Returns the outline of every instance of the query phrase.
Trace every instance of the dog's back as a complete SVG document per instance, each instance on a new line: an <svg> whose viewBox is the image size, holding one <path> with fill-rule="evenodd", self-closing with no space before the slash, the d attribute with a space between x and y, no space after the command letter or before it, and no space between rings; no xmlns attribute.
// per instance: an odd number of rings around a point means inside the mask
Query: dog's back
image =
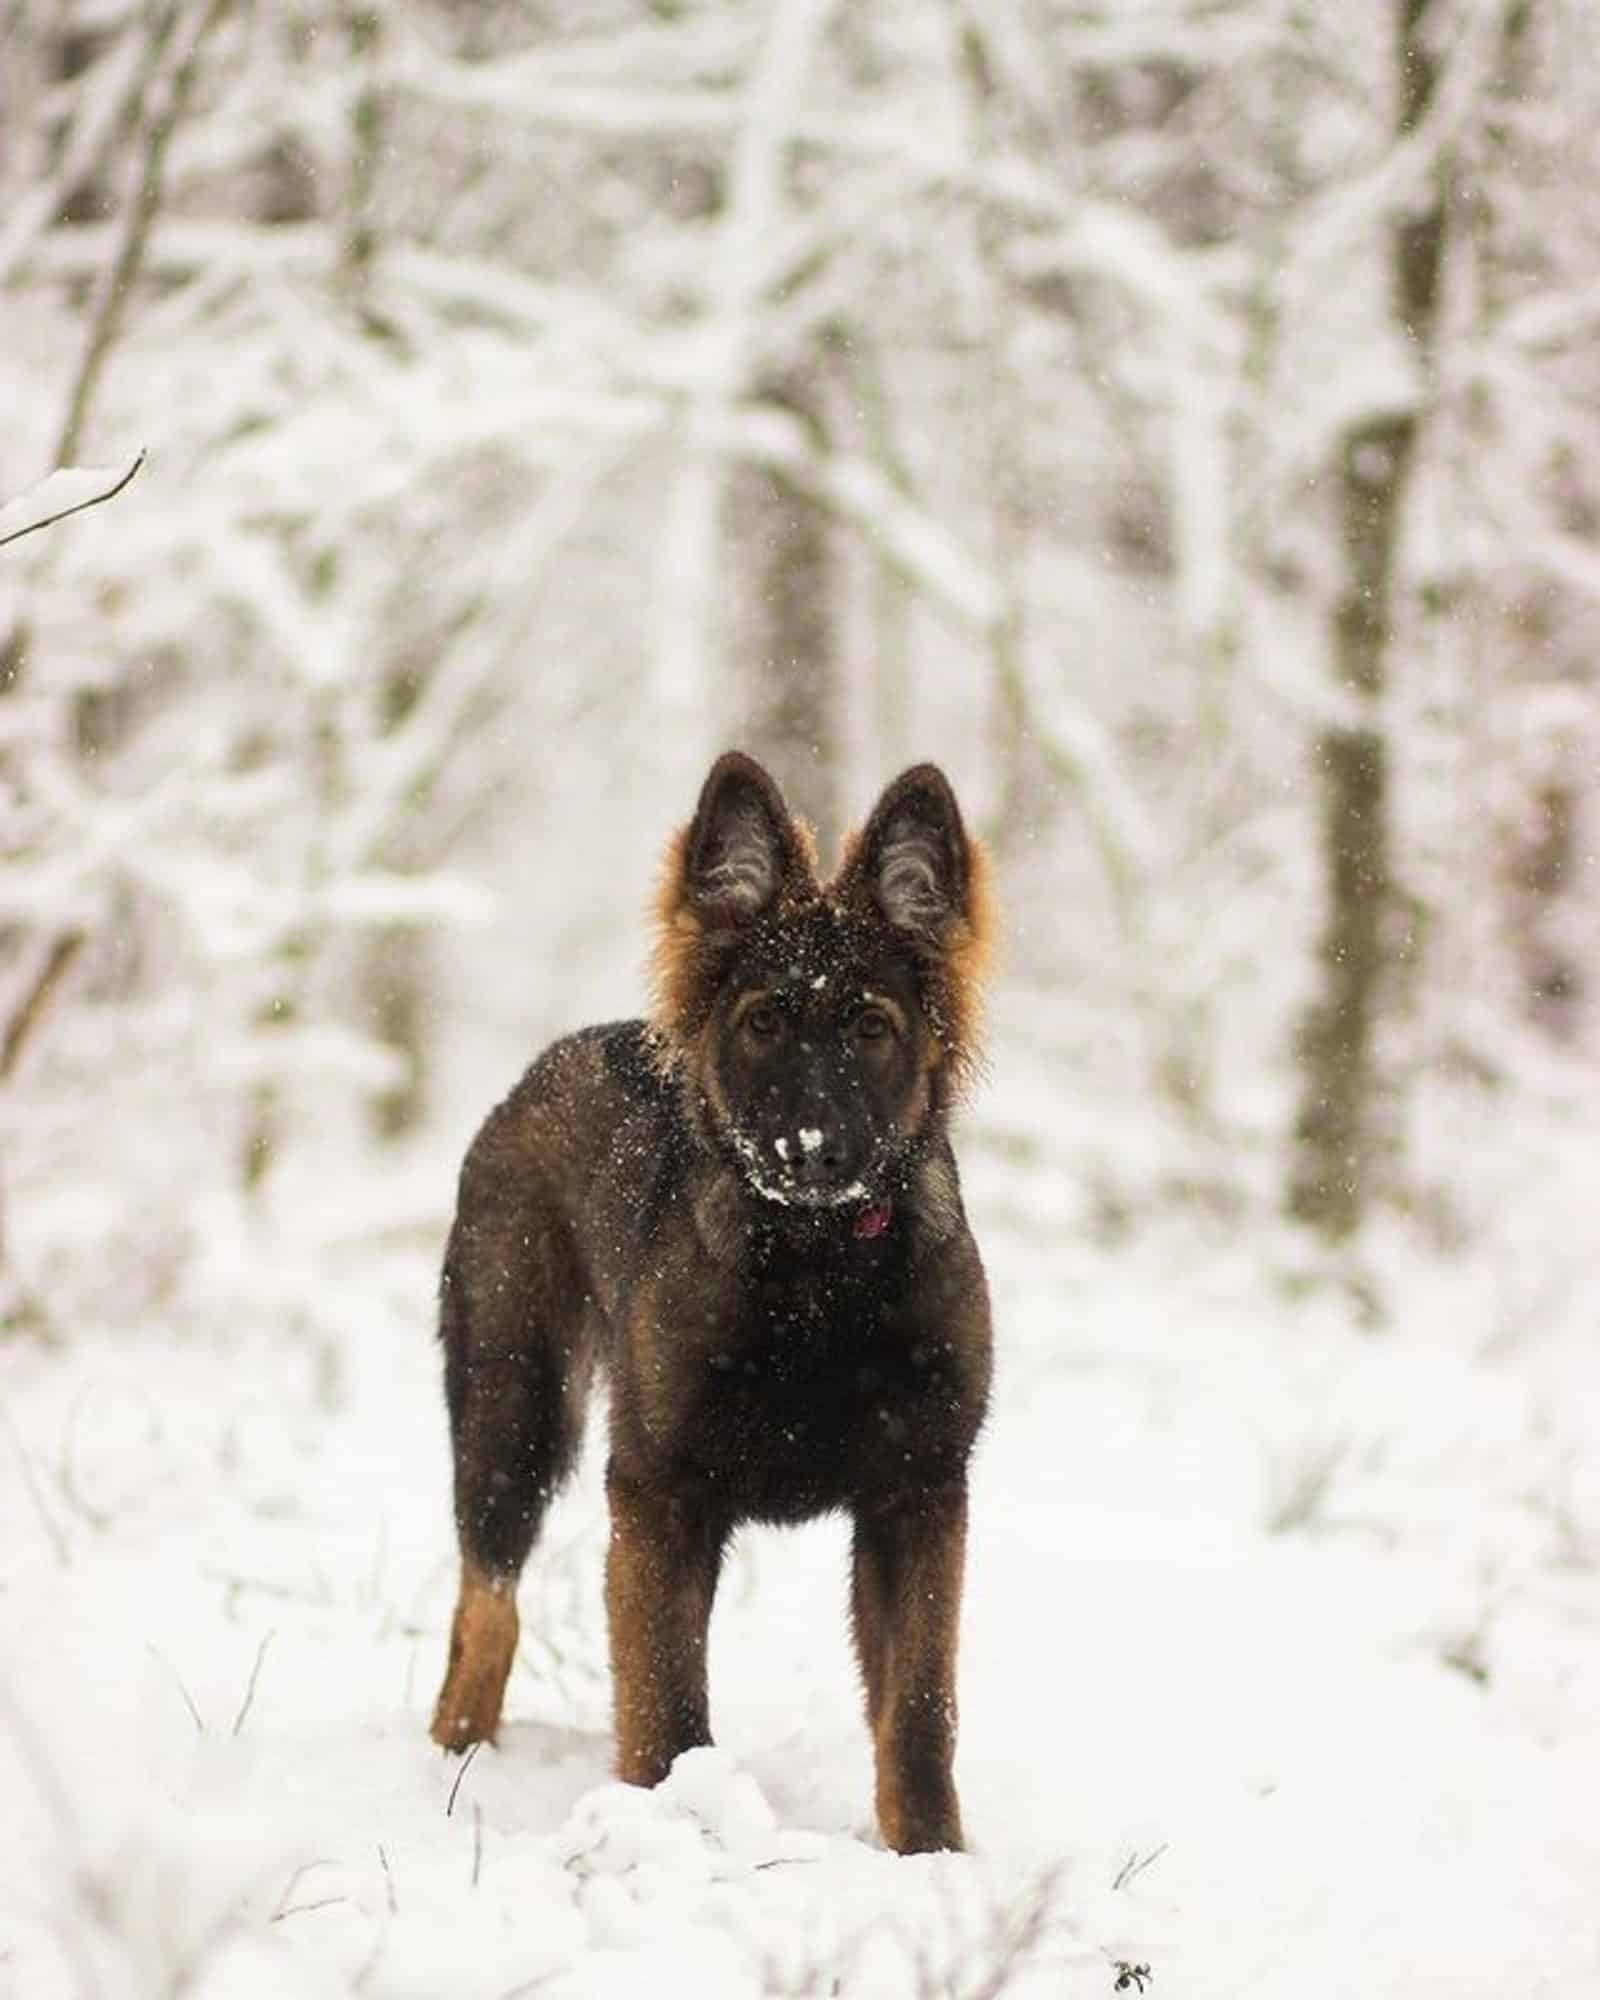
<svg viewBox="0 0 1600 2000"><path fill-rule="evenodd" d="M987 1404L990 1329L981 1265L963 1214L946 1120L971 1054L975 967L983 943L982 871L942 777L923 766L891 787L833 884L818 884L806 841L758 765L723 758L670 859L661 915L658 1019L588 1030L550 1048L488 1119L467 1155L444 1273L441 1310L464 1576L434 1736L454 1748L494 1732L517 1634L513 1589L549 1498L576 1458L589 1380L602 1359L611 1375L608 1590L621 1775L653 1783L682 1748L709 1740L704 1635L723 1545L736 1523L849 1508L857 1525L851 1603L878 1751L880 1820L897 1847L960 1844L952 1780L954 1643L965 1513L965 1464Z"/></svg>

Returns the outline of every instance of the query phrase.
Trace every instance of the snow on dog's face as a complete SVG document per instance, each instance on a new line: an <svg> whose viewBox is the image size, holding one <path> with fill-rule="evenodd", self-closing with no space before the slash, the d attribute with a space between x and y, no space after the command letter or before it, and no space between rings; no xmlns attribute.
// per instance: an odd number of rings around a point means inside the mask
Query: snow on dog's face
<svg viewBox="0 0 1600 2000"><path fill-rule="evenodd" d="M769 1202L813 1210L859 1209L879 1196L897 1161L911 1151L975 1061L979 987L988 934L983 852L967 835L947 780L929 764L910 770L888 788L830 884L819 883L809 831L791 817L772 778L752 759L730 752L711 769L693 819L670 847L658 914L656 1023L672 1065L689 1082L701 1123L735 1157L747 1185Z"/></svg>

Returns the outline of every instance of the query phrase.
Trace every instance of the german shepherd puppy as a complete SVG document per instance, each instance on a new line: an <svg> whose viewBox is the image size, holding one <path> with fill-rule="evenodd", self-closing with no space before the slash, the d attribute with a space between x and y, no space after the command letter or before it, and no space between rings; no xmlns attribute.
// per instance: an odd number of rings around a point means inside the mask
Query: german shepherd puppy
<svg viewBox="0 0 1600 2000"><path fill-rule="evenodd" d="M462 1579L432 1737L454 1751L495 1734L518 1635L515 1586L551 1496L573 1465L597 1361L610 1377L608 1616L619 1776L653 1786L685 1749L708 1743L707 1630L722 1553L735 1526L848 1510L853 1520L852 1624L875 1749L877 1811L883 1838L901 1853L963 1846L954 1774L956 1653L970 1453L985 1413L991 1372L989 1301L946 1130L952 1106L975 1061L980 985L990 934L985 861L940 770L924 763L890 784L829 883L818 880L811 838L760 764L730 752L711 768L692 820L670 846L658 910L655 1018L587 1029L550 1047L487 1119L466 1155L442 1276L441 1315Z"/></svg>

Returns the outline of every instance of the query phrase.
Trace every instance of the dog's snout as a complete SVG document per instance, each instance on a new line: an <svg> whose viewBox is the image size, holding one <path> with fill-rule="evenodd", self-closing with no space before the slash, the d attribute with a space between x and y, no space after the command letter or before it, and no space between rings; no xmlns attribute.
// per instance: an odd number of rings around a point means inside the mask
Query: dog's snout
<svg viewBox="0 0 1600 2000"><path fill-rule="evenodd" d="M793 1156L797 1178L804 1185L824 1185L841 1176L848 1166L848 1150L840 1133L821 1126L802 1126L796 1135L797 1144Z"/></svg>

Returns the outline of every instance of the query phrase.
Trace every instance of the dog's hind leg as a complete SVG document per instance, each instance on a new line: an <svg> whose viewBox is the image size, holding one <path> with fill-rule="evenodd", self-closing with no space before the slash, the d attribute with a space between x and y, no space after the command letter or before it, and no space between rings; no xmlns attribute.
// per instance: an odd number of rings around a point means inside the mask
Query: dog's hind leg
<svg viewBox="0 0 1600 2000"><path fill-rule="evenodd" d="M430 1733L444 1747L458 1751L496 1734L519 1633L515 1596L517 1582L551 1497L576 1460L594 1349L582 1326L578 1274L560 1269L553 1245L545 1244L541 1270L519 1272L514 1282L501 1266L485 1276L487 1261L457 1229L446 1261L441 1314L454 1462L454 1505L462 1571L444 1679Z"/></svg>

